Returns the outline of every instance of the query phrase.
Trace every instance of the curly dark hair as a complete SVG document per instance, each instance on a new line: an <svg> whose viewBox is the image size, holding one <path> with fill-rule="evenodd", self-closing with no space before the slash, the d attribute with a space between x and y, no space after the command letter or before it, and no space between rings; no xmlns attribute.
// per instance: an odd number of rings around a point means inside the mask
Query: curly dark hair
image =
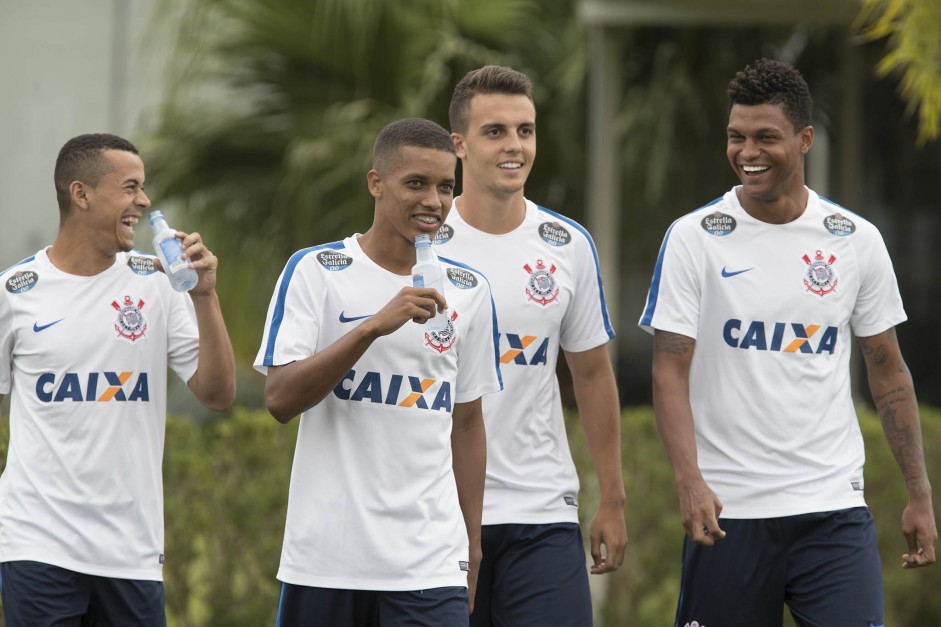
<svg viewBox="0 0 941 627"><path fill-rule="evenodd" d="M106 150L119 150L139 154L137 148L127 140L112 134L98 133L81 135L68 140L60 150L55 164L54 181L60 211L67 211L70 205L69 187L73 181L80 181L93 187L97 185L101 178L110 171L111 165L103 155Z"/></svg>
<svg viewBox="0 0 941 627"><path fill-rule="evenodd" d="M793 124L796 133L812 123L812 99L808 85L798 70L787 63L771 59L762 58L747 66L736 74L728 85L729 111L736 104L749 106L765 104L780 105L786 118Z"/></svg>

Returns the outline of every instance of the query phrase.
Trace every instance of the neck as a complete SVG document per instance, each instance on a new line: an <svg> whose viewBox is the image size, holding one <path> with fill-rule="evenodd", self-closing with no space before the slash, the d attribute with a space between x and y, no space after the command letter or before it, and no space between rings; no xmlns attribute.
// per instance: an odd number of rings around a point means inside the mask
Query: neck
<svg viewBox="0 0 941 627"><path fill-rule="evenodd" d="M523 189L505 196L485 192L465 184L461 196L456 199L455 207L464 221L471 226L483 232L494 234L502 234L510 232L517 228L523 222L526 212L525 199Z"/></svg>
<svg viewBox="0 0 941 627"><path fill-rule="evenodd" d="M47 256L52 264L60 271L77 276L94 276L106 270L114 264L116 259L116 252L104 252L84 241L70 237L60 231L53 245L46 250Z"/></svg>
<svg viewBox="0 0 941 627"><path fill-rule="evenodd" d="M806 187L802 186L796 193L778 196L772 199L766 199L750 196L744 193L743 189L739 188L736 193L739 201L746 213L758 220L772 224L786 224L798 219L805 211L809 197Z"/></svg>
<svg viewBox="0 0 941 627"><path fill-rule="evenodd" d="M358 239L359 246L363 251L375 264L392 273L403 276L410 275L412 267L416 263L415 245L397 234L390 237L382 237L375 228L371 228Z"/></svg>

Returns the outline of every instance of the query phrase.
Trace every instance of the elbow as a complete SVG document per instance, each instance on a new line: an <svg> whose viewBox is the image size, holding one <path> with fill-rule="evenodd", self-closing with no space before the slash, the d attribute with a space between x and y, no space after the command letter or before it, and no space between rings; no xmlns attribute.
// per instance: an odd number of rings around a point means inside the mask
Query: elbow
<svg viewBox="0 0 941 627"><path fill-rule="evenodd" d="M208 397L202 399L202 404L209 409L218 412L224 412L230 409L236 401L236 389L234 383L225 390L220 390Z"/></svg>
<svg viewBox="0 0 941 627"><path fill-rule="evenodd" d="M296 415L294 412L286 411L268 404L268 410L270 414L275 420L281 424L288 424Z"/></svg>
<svg viewBox="0 0 941 627"><path fill-rule="evenodd" d="M266 391L266 407L270 415L277 421L282 424L287 424L299 413L291 407L288 407L286 403L280 402L280 398Z"/></svg>

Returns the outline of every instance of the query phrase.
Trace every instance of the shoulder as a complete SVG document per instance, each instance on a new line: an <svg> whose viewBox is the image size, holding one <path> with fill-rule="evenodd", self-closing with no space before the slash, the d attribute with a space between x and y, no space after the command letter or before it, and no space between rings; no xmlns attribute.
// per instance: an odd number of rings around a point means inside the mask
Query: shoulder
<svg viewBox="0 0 941 627"><path fill-rule="evenodd" d="M315 274L337 272L345 270L353 265L355 258L353 251L349 249L344 240L330 243L313 246L296 251L286 263L284 272L285 278L289 278L298 272L306 274Z"/></svg>
<svg viewBox="0 0 941 627"><path fill-rule="evenodd" d="M664 243L680 240L687 241L705 241L709 237L723 238L734 233L738 229L739 221L736 217L736 208L727 200L726 196L722 196L675 219L667 229L664 238Z"/></svg>
<svg viewBox="0 0 941 627"><path fill-rule="evenodd" d="M136 275L143 276L153 275L159 273L156 264L156 256L136 250L133 250L127 253L122 253L118 255L117 262L126 266L130 272Z"/></svg>
<svg viewBox="0 0 941 627"><path fill-rule="evenodd" d="M815 194L816 200L815 206L819 216L821 226L833 236L851 238L860 237L864 238L881 237L878 228L869 220L825 197Z"/></svg>
<svg viewBox="0 0 941 627"><path fill-rule="evenodd" d="M4 288L3 292L13 294L22 293L30 290L35 286L39 279L38 266L36 259L36 255L32 255L3 270L0 274L0 283L2 283Z"/></svg>
<svg viewBox="0 0 941 627"><path fill-rule="evenodd" d="M439 255L438 260L444 267L446 277L451 284L462 290L473 290L484 287L489 291L489 284L484 274L476 269L464 263Z"/></svg>
<svg viewBox="0 0 941 627"><path fill-rule="evenodd" d="M594 246L593 241L588 229L575 220L569 217L527 200L532 205L533 211L528 212L528 218L538 237L551 246L562 248L574 242L584 242Z"/></svg>

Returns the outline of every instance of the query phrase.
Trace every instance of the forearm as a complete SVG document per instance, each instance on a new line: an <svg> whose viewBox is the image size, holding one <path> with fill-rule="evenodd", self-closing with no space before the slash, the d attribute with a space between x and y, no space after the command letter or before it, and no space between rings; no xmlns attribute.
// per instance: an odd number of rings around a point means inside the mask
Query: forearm
<svg viewBox="0 0 941 627"><path fill-rule="evenodd" d="M910 497L921 496L931 493L924 457L919 411L911 377L906 367L890 378L871 378L870 386L876 410L881 422L888 443L902 474Z"/></svg>
<svg viewBox="0 0 941 627"><path fill-rule="evenodd" d="M694 344L694 340L679 335L657 331L654 344L653 361L653 406L659 433L674 473L676 483L681 484L690 481L702 481L696 445L693 418L689 395L689 372Z"/></svg>
<svg viewBox="0 0 941 627"><path fill-rule="evenodd" d="M620 407L613 373L609 368L607 372L588 379L574 386L577 405L585 437L594 465L598 481L601 505L623 508L625 499L621 453Z"/></svg>
<svg viewBox="0 0 941 627"><path fill-rule="evenodd" d="M925 465L919 411L911 375L898 347L894 328L881 334L859 339L866 363L869 385L875 407L891 450L902 473L910 497L930 495L931 490Z"/></svg>
<svg viewBox="0 0 941 627"><path fill-rule="evenodd" d="M477 408L471 407L461 408L466 404L458 404L455 408L455 419L452 429L451 440L452 462L459 502L465 523L473 557L480 549L480 531L482 516L486 461L486 438L479 398L476 402Z"/></svg>
<svg viewBox="0 0 941 627"><path fill-rule="evenodd" d="M213 291L207 294L191 294L196 316L199 335L199 355L197 369L188 383L195 396L207 407L219 411L227 409L235 401L236 385L236 373L233 349L225 324L217 294Z"/></svg>
<svg viewBox="0 0 941 627"><path fill-rule="evenodd" d="M367 323L359 325L327 348L307 358L281 366L269 367L265 388L266 404L269 411L276 420L285 423L323 401L366 351L378 336Z"/></svg>

